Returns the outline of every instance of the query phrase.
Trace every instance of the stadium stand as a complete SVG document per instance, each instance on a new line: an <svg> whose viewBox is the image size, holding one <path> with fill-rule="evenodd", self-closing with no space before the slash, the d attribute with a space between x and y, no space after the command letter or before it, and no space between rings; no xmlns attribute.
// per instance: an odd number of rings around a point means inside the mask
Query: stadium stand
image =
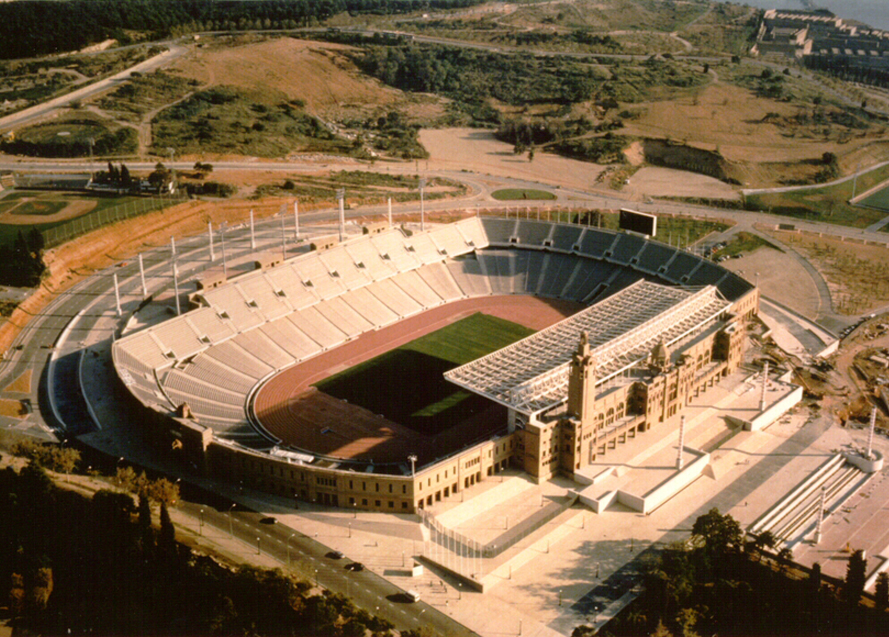
<svg viewBox="0 0 889 637"><path fill-rule="evenodd" d="M341 331L346 334L349 338L353 338L370 328L370 323L360 315L340 297L336 297L329 300L316 306L318 311Z"/></svg>
<svg viewBox="0 0 889 637"><path fill-rule="evenodd" d="M293 265L288 263L268 271L267 274L269 280L274 288L276 293L283 293L292 307L296 310L300 310L317 302L317 297L310 292L304 284L300 276L293 267Z"/></svg>
<svg viewBox="0 0 889 637"><path fill-rule="evenodd" d="M446 301L453 301L464 297L465 295L447 268L443 263L435 263L417 271L419 275L435 292L440 297Z"/></svg>
<svg viewBox="0 0 889 637"><path fill-rule="evenodd" d="M527 294L528 265L529 263L531 252L526 250L518 250L511 253L513 270L512 283L512 293Z"/></svg>
<svg viewBox="0 0 889 637"><path fill-rule="evenodd" d="M447 263L446 266L465 296L478 296L491 294L491 289L488 281L482 273L477 259L470 257L466 257Z"/></svg>
<svg viewBox="0 0 889 637"><path fill-rule="evenodd" d="M238 370L257 380L262 378L274 370L273 368L242 347L231 341L227 341L207 351L206 355L212 358L233 370Z"/></svg>
<svg viewBox="0 0 889 637"><path fill-rule="evenodd" d="M442 298L418 275L416 270L398 275L391 280L406 293L426 309L439 305L443 302Z"/></svg>
<svg viewBox="0 0 889 637"><path fill-rule="evenodd" d="M344 333L328 320L313 306L301 312L289 315L286 319L293 323L295 327L303 332L310 338L316 342L325 350L343 343L346 339Z"/></svg>
<svg viewBox="0 0 889 637"><path fill-rule="evenodd" d="M428 234L415 234L407 240L406 244L409 252L413 253L418 260L423 264L427 264L440 261L444 256Z"/></svg>
<svg viewBox="0 0 889 637"><path fill-rule="evenodd" d="M628 234L618 234L614 243L606 252L606 259L624 265L636 265L638 262L638 255L645 245L645 240L640 236Z"/></svg>
<svg viewBox="0 0 889 637"><path fill-rule="evenodd" d="M395 284L393 278L380 282L371 290L378 299L403 318L418 313L423 309L421 304L406 293L402 288Z"/></svg>
<svg viewBox="0 0 889 637"><path fill-rule="evenodd" d="M530 252L528 255L527 276L525 284L525 288L529 294L536 294L541 281L545 280L546 264L548 263L549 255L544 253L536 252Z"/></svg>
<svg viewBox="0 0 889 637"><path fill-rule="evenodd" d="M219 317L215 310L211 308L199 308L186 314L185 322L189 324L204 343L204 339L211 344L216 344L234 336L236 333L230 321L226 321Z"/></svg>
<svg viewBox="0 0 889 637"><path fill-rule="evenodd" d="M578 252L594 258L604 258L619 235L614 232L605 230L590 228L586 228L578 241Z"/></svg>
<svg viewBox="0 0 889 637"><path fill-rule="evenodd" d="M293 358L299 361L304 360L320 352L321 348L317 343L313 341L286 319L281 319L265 325L259 328L270 339L286 350Z"/></svg>
<svg viewBox="0 0 889 637"><path fill-rule="evenodd" d="M349 293L343 297L346 302L378 329L395 322L399 320L399 316L376 297L372 293L368 288L360 288Z"/></svg>
<svg viewBox="0 0 889 637"><path fill-rule="evenodd" d="M232 391L246 394L255 383L255 378L230 367L207 355L200 355L186 368L189 375L208 383L226 388Z"/></svg>
<svg viewBox="0 0 889 637"><path fill-rule="evenodd" d="M373 244L367 241L362 241L351 245L344 246L345 250L354 261L357 267L366 271L368 276L375 281L386 278L395 274L396 270L391 262L383 260Z"/></svg>
<svg viewBox="0 0 889 637"><path fill-rule="evenodd" d="M517 233L517 243L519 247L534 248L543 248L546 242L556 227L551 223L529 220L520 220L518 224Z"/></svg>
<svg viewBox="0 0 889 637"><path fill-rule="evenodd" d="M666 265L677 251L676 249L670 246L658 243L653 241L645 242L643 249L638 255L637 267L642 270L652 274L657 274L661 272L661 268L666 269Z"/></svg>
<svg viewBox="0 0 889 637"><path fill-rule="evenodd" d="M280 346L269 338L261 329L253 330L238 335L233 341L276 370L282 369L295 363L296 359Z"/></svg>
<svg viewBox="0 0 889 637"><path fill-rule="evenodd" d="M272 320L292 312L293 308L286 302L285 298L276 294L272 284L263 271L259 271L240 278L238 284L246 298L248 305L255 305L260 310L267 320Z"/></svg>
<svg viewBox="0 0 889 637"><path fill-rule="evenodd" d="M419 263L415 255L406 249L403 235L398 231L373 236L370 241L377 249L384 260L391 262L396 271L406 271L418 267Z"/></svg>
<svg viewBox="0 0 889 637"><path fill-rule="evenodd" d="M324 265L331 277L339 280L339 281L345 289L350 290L367 285L371 280L362 270L356 267L355 262L342 246L319 254L318 258Z"/></svg>
<svg viewBox="0 0 889 637"><path fill-rule="evenodd" d="M266 320L256 309L249 306L246 299L236 284L216 288L203 293L203 297L211 307L215 308L221 318L230 319L235 330L241 332L257 326Z"/></svg>
<svg viewBox="0 0 889 637"><path fill-rule="evenodd" d="M692 271L699 263L700 259L691 254L679 251L676 255L670 262L662 275L662 277L671 282L676 283L685 283L681 279Z"/></svg>
<svg viewBox="0 0 889 637"><path fill-rule="evenodd" d="M476 217L469 217L454 224L465 240L468 246L475 248L482 248L489 245L489 240L482 225L480 218Z"/></svg>
<svg viewBox="0 0 889 637"><path fill-rule="evenodd" d="M569 253L573 251L575 246L579 244L580 237L585 229L581 226L562 224L556 224L553 228L550 240L552 246L545 246L557 251Z"/></svg>
<svg viewBox="0 0 889 637"><path fill-rule="evenodd" d="M337 296L345 291L345 288L340 280L332 276L329 269L326 264L317 258L317 255L313 255L315 258L306 259L298 262L295 267L301 278L304 284L308 288L321 299L325 300Z"/></svg>
<svg viewBox="0 0 889 637"><path fill-rule="evenodd" d="M511 239L516 236L516 227L519 221L507 219L484 217L482 220L482 225L486 234L488 244L492 246L507 246L511 245Z"/></svg>
<svg viewBox="0 0 889 637"><path fill-rule="evenodd" d="M456 225L452 224L435 227L430 233L430 237L438 249L438 253L444 255L451 257L455 257L475 249L471 245L467 244L466 240L460 233Z"/></svg>

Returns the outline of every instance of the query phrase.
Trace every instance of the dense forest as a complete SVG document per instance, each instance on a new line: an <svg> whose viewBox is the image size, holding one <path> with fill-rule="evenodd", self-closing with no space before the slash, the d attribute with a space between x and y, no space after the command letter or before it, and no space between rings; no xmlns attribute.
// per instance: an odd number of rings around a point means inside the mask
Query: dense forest
<svg viewBox="0 0 889 637"><path fill-rule="evenodd" d="M0 470L0 597L8 601L11 624L16 634L73 635L341 635L390 634L391 624L355 607L346 597L328 592L318 593L306 582L296 580L281 571L244 567L230 570L211 557L197 555L177 542L165 499L141 485L151 485L151 481L134 480L140 494L135 501L131 493L101 490L90 498L55 487L32 453L33 461L18 472L11 468Z"/></svg>
<svg viewBox="0 0 889 637"><path fill-rule="evenodd" d="M50 0L36 0L27 2L0 2L0 59L21 58L77 50L112 37L123 43L131 42L131 33L136 32L153 39L195 31L212 30L294 28L315 25L336 14L344 12L384 14L428 10L459 8L479 4L482 0L256 0L248 2L232 0L75 0L61 2Z"/></svg>
<svg viewBox="0 0 889 637"><path fill-rule="evenodd" d="M26 234L19 231L12 245L0 245L0 284L21 287L32 287L37 285L40 281L46 268L43 260L44 240L40 232L35 228Z"/></svg>

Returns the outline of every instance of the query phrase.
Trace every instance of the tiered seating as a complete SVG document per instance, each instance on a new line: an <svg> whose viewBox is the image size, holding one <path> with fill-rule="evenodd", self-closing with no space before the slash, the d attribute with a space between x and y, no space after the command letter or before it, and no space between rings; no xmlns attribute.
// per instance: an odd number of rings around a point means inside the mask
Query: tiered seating
<svg viewBox="0 0 889 637"><path fill-rule="evenodd" d="M597 287L609 279L613 274L616 268L620 267L604 262L589 259L585 259L582 265L582 270L578 272L568 287L561 292L565 298L581 302L583 301L595 291Z"/></svg>
<svg viewBox="0 0 889 637"><path fill-rule="evenodd" d="M216 311L212 308L200 308L187 313L185 321L192 325L193 328L200 338L207 338L212 345L232 337L236 334L231 321L226 321L219 317Z"/></svg>
<svg viewBox="0 0 889 637"><path fill-rule="evenodd" d="M577 264L577 259L571 256L553 253L549 255L550 259L547 269L547 275L539 289L539 295L547 297L558 297L570 278Z"/></svg>
<svg viewBox="0 0 889 637"><path fill-rule="evenodd" d="M273 341L289 353L295 360L303 360L315 355L321 351L320 345L311 339L285 318L265 325L259 328Z"/></svg>
<svg viewBox="0 0 889 637"><path fill-rule="evenodd" d="M205 355L215 359L231 369L240 371L256 380L260 379L272 372L273 368L242 347L229 340L207 351Z"/></svg>
<svg viewBox="0 0 889 637"><path fill-rule="evenodd" d="M625 265L630 265L645 245L645 239L639 236L628 234L619 234L615 242L610 249L611 254L606 256L610 260Z"/></svg>
<svg viewBox="0 0 889 637"><path fill-rule="evenodd" d="M164 380L164 387L168 394L177 393L184 396L186 401L191 401L191 397L204 399L226 404L238 406L243 408L245 397L243 393L234 392L212 384L207 383L177 369L172 369L166 376Z"/></svg>
<svg viewBox="0 0 889 637"><path fill-rule="evenodd" d="M302 281L308 287L321 299L328 299L337 296L345 291L345 288L339 280L332 277L326 265L316 258L309 258L295 262L294 267L299 274Z"/></svg>
<svg viewBox="0 0 889 637"><path fill-rule="evenodd" d="M660 267L665 267L676 251L676 249L670 246L653 242L648 242L642 251L638 256L638 268L654 274L658 274Z"/></svg>
<svg viewBox="0 0 889 637"><path fill-rule="evenodd" d="M241 332L257 326L265 322L265 318L255 309L249 307L244 297L236 285L227 285L209 291L203 294L211 307L215 308L222 318L231 319L234 330Z"/></svg>
<svg viewBox="0 0 889 637"><path fill-rule="evenodd" d="M412 271L395 276L392 281L426 309L442 304L442 300L417 273L417 271Z"/></svg>
<svg viewBox="0 0 889 637"><path fill-rule="evenodd" d="M267 279L262 271L239 279L238 285L246 297L249 305L250 301L254 302L265 317L269 320L273 320L291 312L292 308L283 297L278 296L273 288L273 284Z"/></svg>
<svg viewBox="0 0 889 637"><path fill-rule="evenodd" d="M716 284L720 292L726 299L732 300L736 300L751 290L752 286L740 277L732 273L728 273Z"/></svg>
<svg viewBox="0 0 889 637"><path fill-rule="evenodd" d="M301 278L294 268L292 264L283 264L285 265L267 271L268 278L274 288L278 291L283 291L287 300L294 309L299 310L314 304L318 301L317 297L310 292L303 283Z"/></svg>
<svg viewBox="0 0 889 637"><path fill-rule="evenodd" d="M371 279L378 280L392 276L396 271L394 265L391 261L384 261L375 247L370 241L360 241L353 244L345 246L345 249L360 269L363 269Z"/></svg>
<svg viewBox="0 0 889 637"><path fill-rule="evenodd" d="M509 276L509 266L503 251L495 250L487 250L478 254L478 260L482 270L486 274L493 294L511 294Z"/></svg>
<svg viewBox="0 0 889 637"><path fill-rule="evenodd" d="M609 296L635 282L645 277L642 274L629 269L619 267L608 281L605 289L599 299Z"/></svg>
<svg viewBox="0 0 889 637"><path fill-rule="evenodd" d="M452 258L466 253L473 250L473 246L468 245L464 238L453 224L447 224L435 228L431 231L430 236L439 250L439 254L444 254Z"/></svg>
<svg viewBox="0 0 889 637"><path fill-rule="evenodd" d="M341 331L346 334L349 338L353 338L365 331L369 330L372 326L369 321L360 315L352 308L344 302L342 298L338 297L317 305L318 312L332 323Z"/></svg>
<svg viewBox="0 0 889 637"><path fill-rule="evenodd" d="M186 369L187 373L197 379L204 381L209 384L227 389L234 392L246 394L255 383L256 379L209 356L202 354L196 358Z"/></svg>
<svg viewBox="0 0 889 637"><path fill-rule="evenodd" d="M692 271L698 265L699 259L690 254L680 251L670 262L662 276L668 280L675 283L683 282L682 277L689 275Z"/></svg>
<svg viewBox="0 0 889 637"><path fill-rule="evenodd" d="M444 256L428 234L421 233L413 236L405 241L408 251L414 254L421 263L427 264L443 260Z"/></svg>
<svg viewBox="0 0 889 637"><path fill-rule="evenodd" d="M529 294L536 294L540 281L545 279L546 266L549 259L549 255L544 253L534 252L530 252L527 265L527 275L525 288Z"/></svg>
<svg viewBox="0 0 889 637"><path fill-rule="evenodd" d="M604 258L606 252L613 244L618 234L614 232L592 228L586 228L579 240L579 253L596 258Z"/></svg>
<svg viewBox="0 0 889 637"><path fill-rule="evenodd" d="M518 237L518 243L520 247L527 247L540 248L544 246L544 241L548 239L554 226L550 223L530 220L519 220L517 233Z"/></svg>
<svg viewBox="0 0 889 637"><path fill-rule="evenodd" d="M512 283L512 293L527 294L528 265L531 252L526 250L513 251L511 266L513 270Z"/></svg>
<svg viewBox="0 0 889 637"><path fill-rule="evenodd" d="M341 247L318 255L318 257L324 264L328 272L335 278L339 279L340 283L348 290L354 289L358 287L362 287L370 282L370 278L361 270L357 268L354 261L348 253Z"/></svg>
<svg viewBox="0 0 889 637"><path fill-rule="evenodd" d="M172 361L165 355L161 345L154 339L150 330L146 330L128 337L126 341L122 346L122 349L141 364L152 370L160 368L169 365Z"/></svg>
<svg viewBox="0 0 889 637"><path fill-rule="evenodd" d="M468 296L474 296L487 295L492 293L489 281L482 272L481 267L477 259L469 258L465 258L457 261L447 263L447 268L463 291Z"/></svg>
<svg viewBox="0 0 889 637"><path fill-rule="evenodd" d="M489 246L489 241L480 219L477 217L471 217L460 221L455 224L460 233L469 245L479 249Z"/></svg>
<svg viewBox="0 0 889 637"><path fill-rule="evenodd" d="M268 365L277 370L290 366L296 362L294 357L268 337L261 329L258 329L243 333L233 339L233 342L236 343Z"/></svg>
<svg viewBox="0 0 889 637"><path fill-rule="evenodd" d="M294 326L320 345L325 350L340 344L345 341L345 334L317 311L316 307L311 307L300 312L289 315L286 319L292 322Z"/></svg>
<svg viewBox="0 0 889 637"><path fill-rule="evenodd" d="M419 262L413 253L406 251L404 237L397 231L387 233L383 233L372 237L371 242L379 252L384 260L392 263L392 264L397 271L405 271L419 267Z"/></svg>
<svg viewBox="0 0 889 637"><path fill-rule="evenodd" d="M127 370L130 378L125 381L129 384L137 383L151 385L155 384L154 373L154 369L131 354L127 348L123 347L119 347L114 349L114 359L117 367Z"/></svg>
<svg viewBox="0 0 889 637"><path fill-rule="evenodd" d="M446 301L453 301L461 298L465 295L448 270L444 263L435 263L427 266L417 271L419 275L435 292L439 296Z"/></svg>
<svg viewBox="0 0 889 637"><path fill-rule="evenodd" d="M423 309L421 305L394 283L392 279L389 279L378 282L370 291L382 302L388 307L402 317L412 315L417 313Z"/></svg>
<svg viewBox="0 0 889 637"><path fill-rule="evenodd" d="M559 224L554 226L550 240L552 241L551 249L563 252L571 252L576 244L577 244L584 229L580 226L572 225Z"/></svg>
<svg viewBox="0 0 889 637"><path fill-rule="evenodd" d="M485 217L480 220L487 236L489 245L501 245L508 246L511 242L511 238L516 235L517 220L494 218L489 218Z"/></svg>
<svg viewBox="0 0 889 637"><path fill-rule="evenodd" d="M182 359L205 348L208 345L200 341L197 334L186 321L168 321L156 326L153 330L154 335L163 345L163 352L173 352L176 359Z"/></svg>
<svg viewBox="0 0 889 637"><path fill-rule="evenodd" d="M688 279L687 284L695 286L713 284L720 280L724 276L725 272L723 268L710 261L701 259L697 268L693 271Z"/></svg>
<svg viewBox="0 0 889 637"><path fill-rule="evenodd" d="M360 314L373 324L376 328L383 327L397 321L400 317L395 312L383 303L366 288L360 288L344 295L343 299Z"/></svg>

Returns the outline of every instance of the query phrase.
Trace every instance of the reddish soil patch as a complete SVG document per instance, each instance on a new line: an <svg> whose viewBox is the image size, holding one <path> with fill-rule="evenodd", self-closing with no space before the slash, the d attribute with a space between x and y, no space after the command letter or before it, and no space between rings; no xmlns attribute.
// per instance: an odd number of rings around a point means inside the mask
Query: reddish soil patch
<svg viewBox="0 0 889 637"><path fill-rule="evenodd" d="M407 343L476 312L493 315L539 331L584 308L578 303L516 295L482 297L458 301L438 307L377 331L371 332L295 367L285 370L268 381L257 393L254 406L257 417L265 429L288 445L315 453L341 458L369 460L379 463L403 461L408 453L416 453L422 463L444 455L475 440L485 439L505 425L505 409L497 405L433 437L425 436L364 409L332 397L311 387L313 383ZM410 391L410 380L405 378L406 384L402 391Z"/></svg>

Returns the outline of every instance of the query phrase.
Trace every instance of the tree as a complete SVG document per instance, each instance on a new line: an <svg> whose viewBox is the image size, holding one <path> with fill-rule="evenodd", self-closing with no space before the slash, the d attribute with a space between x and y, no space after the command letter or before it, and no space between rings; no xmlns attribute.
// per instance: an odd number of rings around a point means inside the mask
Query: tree
<svg viewBox="0 0 889 637"><path fill-rule="evenodd" d="M532 162L534 158L535 150L533 144L529 147L528 154L528 162Z"/></svg>
<svg viewBox="0 0 889 637"><path fill-rule="evenodd" d="M875 585L875 599L877 611L884 612L889 608L889 573L883 571L877 577Z"/></svg>
<svg viewBox="0 0 889 637"><path fill-rule="evenodd" d="M144 492L139 494L138 511L138 522L143 554L149 557L153 550L154 546L154 536L151 524L152 521L151 516L150 502L148 496Z"/></svg>
<svg viewBox="0 0 889 637"><path fill-rule="evenodd" d="M32 578L31 585L28 593L27 604L30 612L41 612L45 610L47 606L49 598L53 590L53 578L52 569L47 567L40 567L36 571Z"/></svg>
<svg viewBox="0 0 889 637"><path fill-rule="evenodd" d="M807 581L808 597L809 602L813 607L817 602L818 597L821 587L822 574L820 563L816 562L812 566L809 577Z"/></svg>
<svg viewBox="0 0 889 637"><path fill-rule="evenodd" d="M712 554L726 553L730 549L740 548L743 535L739 524L734 518L727 514L723 516L717 509L713 508L707 513L699 517L695 522L692 528L692 540L704 545Z"/></svg>
<svg viewBox="0 0 889 637"><path fill-rule="evenodd" d="M763 552L765 548L774 548L777 540L771 532L767 530L755 535L754 544L757 550L757 561L760 561Z"/></svg>
<svg viewBox="0 0 889 637"><path fill-rule="evenodd" d="M848 561L846 576L843 589L843 597L851 606L857 606L864 590L864 586L866 579L866 569L867 561L862 550L859 549L853 552Z"/></svg>
<svg viewBox="0 0 889 637"><path fill-rule="evenodd" d="M176 555L177 547L175 537L175 529L172 522L165 502L161 502L160 513L160 529L158 539L158 553L165 558L172 558Z"/></svg>

